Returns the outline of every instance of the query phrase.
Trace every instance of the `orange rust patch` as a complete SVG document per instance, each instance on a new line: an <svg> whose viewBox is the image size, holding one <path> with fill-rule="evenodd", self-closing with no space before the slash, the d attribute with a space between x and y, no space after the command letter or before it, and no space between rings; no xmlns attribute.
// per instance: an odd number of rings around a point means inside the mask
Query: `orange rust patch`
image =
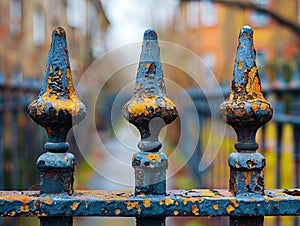
<svg viewBox="0 0 300 226"><path fill-rule="evenodd" d="M71 207L71 208L73 211L77 209L77 207L81 204L78 202L74 202Z"/></svg>
<svg viewBox="0 0 300 226"><path fill-rule="evenodd" d="M214 204L213 207L214 210L218 210L218 204Z"/></svg>
<svg viewBox="0 0 300 226"><path fill-rule="evenodd" d="M226 208L227 213L229 214L236 209L231 205L228 205Z"/></svg>
<svg viewBox="0 0 300 226"><path fill-rule="evenodd" d="M29 212L29 206L27 205L23 206L20 206L21 213L22 212Z"/></svg>
<svg viewBox="0 0 300 226"><path fill-rule="evenodd" d="M160 157L160 155L158 154L149 154L145 157L148 159L153 162L157 162L161 160Z"/></svg>
<svg viewBox="0 0 300 226"><path fill-rule="evenodd" d="M261 103L260 108L262 109L260 110L265 110L267 106L265 103Z"/></svg>
<svg viewBox="0 0 300 226"><path fill-rule="evenodd" d="M33 200L32 199L32 198L28 196L7 196L3 197L4 196L0 197L0 200L13 201L20 201L25 204Z"/></svg>
<svg viewBox="0 0 300 226"><path fill-rule="evenodd" d="M45 198L41 200L43 202L49 205L51 205L53 202L50 197L51 196L46 196Z"/></svg>
<svg viewBox="0 0 300 226"><path fill-rule="evenodd" d="M136 201L133 202L129 201L124 203L128 206L126 207L129 211L130 210L134 208L138 205L138 202Z"/></svg>
<svg viewBox="0 0 300 226"><path fill-rule="evenodd" d="M197 205L193 205L192 208L192 213L195 215L199 215L199 207L198 209Z"/></svg>
<svg viewBox="0 0 300 226"><path fill-rule="evenodd" d="M151 200L152 199L148 198L143 201L143 205L147 208L151 206Z"/></svg>
<svg viewBox="0 0 300 226"><path fill-rule="evenodd" d="M255 103L253 103L251 107L254 112L257 112L258 110L258 105Z"/></svg>
<svg viewBox="0 0 300 226"><path fill-rule="evenodd" d="M238 65L238 69L241 70L243 66L243 61L240 61Z"/></svg>
<svg viewBox="0 0 300 226"><path fill-rule="evenodd" d="M233 204L235 207L239 207L239 203L237 203L236 199L230 199L230 200Z"/></svg>
<svg viewBox="0 0 300 226"><path fill-rule="evenodd" d="M174 200L170 199L171 198L166 198L165 201L166 206L173 205L174 204Z"/></svg>

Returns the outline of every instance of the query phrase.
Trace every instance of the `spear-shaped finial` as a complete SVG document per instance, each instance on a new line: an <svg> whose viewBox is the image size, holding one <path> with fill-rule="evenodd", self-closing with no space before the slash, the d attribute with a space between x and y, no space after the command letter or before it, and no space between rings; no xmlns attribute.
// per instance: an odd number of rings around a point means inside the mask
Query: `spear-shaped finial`
<svg viewBox="0 0 300 226"><path fill-rule="evenodd" d="M273 110L271 105L264 97L261 91L261 86L256 63L256 53L253 44L253 32L251 27L247 26L243 26L239 35L239 42L237 50L231 87L231 91L229 99L220 105L219 109L219 113L224 122L225 122L233 127L237 134L237 142L234 147L239 151L247 151L251 150L254 151L259 147L255 140L256 133L258 129L272 118Z"/></svg>
<svg viewBox="0 0 300 226"><path fill-rule="evenodd" d="M134 92L134 96L124 105L123 110L124 117L138 128L141 134L141 140L137 146L143 151L157 151L161 148L161 144L158 140L158 136L161 129L167 124L171 123L177 116L177 111L175 105L167 96L166 90L163 78L162 65L160 61L160 55L156 32L153 30L145 30L144 37L138 70L137 71L136 82ZM155 118L161 118L164 123L158 120L152 120Z"/></svg>
<svg viewBox="0 0 300 226"><path fill-rule="evenodd" d="M71 127L83 119L86 113L86 107L80 100L76 94L73 85L69 59L69 55L67 47L66 34L64 29L60 27L57 28L52 31L52 41L48 55L48 57L42 88L39 95L28 107L28 113L33 120L46 129L48 136L48 141L45 145L45 147L48 151L55 152L64 152L68 149L69 145L66 141L67 134Z"/></svg>

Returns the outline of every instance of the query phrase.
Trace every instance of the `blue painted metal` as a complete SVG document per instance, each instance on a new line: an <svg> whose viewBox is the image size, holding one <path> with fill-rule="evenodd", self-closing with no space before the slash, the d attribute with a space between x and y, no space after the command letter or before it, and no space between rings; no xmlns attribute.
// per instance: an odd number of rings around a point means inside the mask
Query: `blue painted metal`
<svg viewBox="0 0 300 226"><path fill-rule="evenodd" d="M237 196L227 190L216 189L212 190L204 189L193 189L189 190L178 190L170 191L165 195L134 196L133 191L109 191L103 190L75 191L72 196L64 194L44 194L40 195L38 191L10 191L0 192L0 216L86 216L139 217L156 217L179 216L185 217L190 216L263 216L300 215L300 190L293 189L289 190L266 190L264 195L253 194L249 193Z"/></svg>
<svg viewBox="0 0 300 226"><path fill-rule="evenodd" d="M59 27L52 31L52 41L49 52L44 79L41 91L39 95L28 107L28 113L35 122L46 129L48 136L48 140L44 147L47 152L41 155L37 161L37 167L40 171L40 189L41 195L48 194L72 195L74 191L73 187L75 158L73 154L66 152L69 148L69 143L65 141L67 134L72 126L76 124L83 119L86 113L86 106L80 101L75 92L73 85L66 39L66 34L63 28ZM72 219L63 217L54 218L41 217L41 225L51 225L54 223L59 226L72 225Z"/></svg>
<svg viewBox="0 0 300 226"><path fill-rule="evenodd" d="M230 168L230 190L237 196L252 193L259 196L264 194L264 176L262 171L265 166L265 159L263 155L256 152L258 145L255 140L257 130L263 125L271 119L273 112L272 106L264 97L261 91L261 86L256 63L256 53L253 44L253 32L252 28L248 26L244 26L240 31L238 48L237 50L230 95L229 99L220 105L219 110L220 116L225 122L233 127L237 135L237 142L235 145L237 152L229 155L228 161ZM263 217L247 218L235 217L230 219L231 225L263 225Z"/></svg>
<svg viewBox="0 0 300 226"><path fill-rule="evenodd" d="M160 61L160 55L157 37L157 33L153 30L145 30L142 49L140 57L139 67L138 67L134 92L134 96L123 106L123 114L126 119L137 127L141 135L141 140L138 145L141 151L133 155L132 164L135 171L135 195L166 195L166 172L168 165L168 160L166 155L158 150L163 146L158 139L159 133L164 126L174 121L178 113L175 105L167 96L166 90L163 77L162 65ZM153 224L159 226L165 225L165 218L159 218L154 221L142 218L137 218L137 225L141 226Z"/></svg>

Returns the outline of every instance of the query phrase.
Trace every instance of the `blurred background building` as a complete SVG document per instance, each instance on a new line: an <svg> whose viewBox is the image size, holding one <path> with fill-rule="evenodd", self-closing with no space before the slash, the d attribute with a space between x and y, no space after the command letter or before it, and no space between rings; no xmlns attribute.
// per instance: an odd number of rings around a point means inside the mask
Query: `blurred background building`
<svg viewBox="0 0 300 226"><path fill-rule="evenodd" d="M33 77L41 77L47 57L47 53L51 40L51 33L53 28L57 26L61 26L65 28L68 34L69 48L73 73L77 74L81 74L92 61L106 51L106 36L109 23L103 8L101 2L96 0L67 0L63 1L57 0L48 0L44 1L32 0L27 1L17 0L6 0L0 2L0 71L5 74L7 80L11 80L13 73L18 72L24 76Z"/></svg>

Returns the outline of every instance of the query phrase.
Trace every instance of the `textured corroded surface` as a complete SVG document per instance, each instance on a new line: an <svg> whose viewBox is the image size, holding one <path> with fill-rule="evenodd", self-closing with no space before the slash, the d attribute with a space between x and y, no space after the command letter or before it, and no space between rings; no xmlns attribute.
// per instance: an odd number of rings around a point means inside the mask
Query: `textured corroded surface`
<svg viewBox="0 0 300 226"><path fill-rule="evenodd" d="M164 195L166 192L166 170L168 166L168 161L167 157L164 153L160 152L139 152L133 155L132 164L135 170L135 193L138 195Z"/></svg>
<svg viewBox="0 0 300 226"><path fill-rule="evenodd" d="M237 134L237 141L236 148L239 150L243 149L247 150L252 149L256 150L258 146L255 141L255 136L258 129L265 123L271 119L273 111L270 103L266 101L261 91L261 86L256 63L256 53L253 44L253 33L252 28L248 26L245 26L240 30L239 41L234 67L233 78L231 86L231 91L229 99L220 106L219 111L221 118L227 123L233 127Z"/></svg>
<svg viewBox="0 0 300 226"><path fill-rule="evenodd" d="M136 81L134 92L134 96L124 105L123 110L124 117L138 128L141 134L142 139L139 145L139 149L146 151L152 151L161 147L161 145L158 140L158 136L161 129L164 125L162 124L170 124L177 116L177 111L174 104L167 96L166 90L163 77L162 65L160 61L160 55L156 32L152 30L145 31L141 55L139 65L137 72ZM151 123L154 118L161 118L164 123L158 121Z"/></svg>
<svg viewBox="0 0 300 226"><path fill-rule="evenodd" d="M43 195L39 196L39 192L0 192L0 215L3 216L134 216L147 217L154 216L158 217L175 216L251 216L274 215L300 215L300 190L295 189L287 190L266 190L265 195L255 195L247 194L235 197L233 194L225 190L178 190L168 192L167 196L134 196L133 191L76 191L71 197L63 194L51 195Z"/></svg>
<svg viewBox="0 0 300 226"><path fill-rule="evenodd" d="M219 114L223 121L232 126L237 135L237 141L235 145L237 152L229 154L228 162L230 169L230 191L237 195L244 195L255 194L264 195L264 180L263 169L265 166L265 160L264 156L255 152L258 148L255 138L257 131L260 127L271 119L273 112L272 106L264 97L261 91L261 86L256 63L256 53L253 44L253 33L252 28L248 26L243 26L239 35L239 42L237 50L230 95L229 99L220 105L219 110ZM237 219L230 219L234 221ZM249 219L243 219L246 221ZM262 219L256 219L259 221Z"/></svg>
<svg viewBox="0 0 300 226"><path fill-rule="evenodd" d="M28 107L28 112L31 118L46 129L49 138L48 143L56 143L65 141L66 136L70 128L75 124L82 120L86 113L86 109L83 103L79 99L76 94L73 85L66 39L66 34L63 28L57 27L52 34L52 41L49 52L42 88L39 95Z"/></svg>
<svg viewBox="0 0 300 226"><path fill-rule="evenodd" d="M38 124L46 128L48 136L48 141L44 146L47 151L40 156L37 161L37 167L40 171L40 194L56 194L60 193L65 195L69 195L73 194L74 169L75 159L74 155L66 152L70 146L66 141L67 134L71 127L83 119L86 113L86 107L80 100L76 94L73 85L66 39L66 34L63 28L59 27L52 31L52 41L49 52L42 88L39 95L28 107L28 113L33 120ZM42 222L43 226L47 222L46 220Z"/></svg>

